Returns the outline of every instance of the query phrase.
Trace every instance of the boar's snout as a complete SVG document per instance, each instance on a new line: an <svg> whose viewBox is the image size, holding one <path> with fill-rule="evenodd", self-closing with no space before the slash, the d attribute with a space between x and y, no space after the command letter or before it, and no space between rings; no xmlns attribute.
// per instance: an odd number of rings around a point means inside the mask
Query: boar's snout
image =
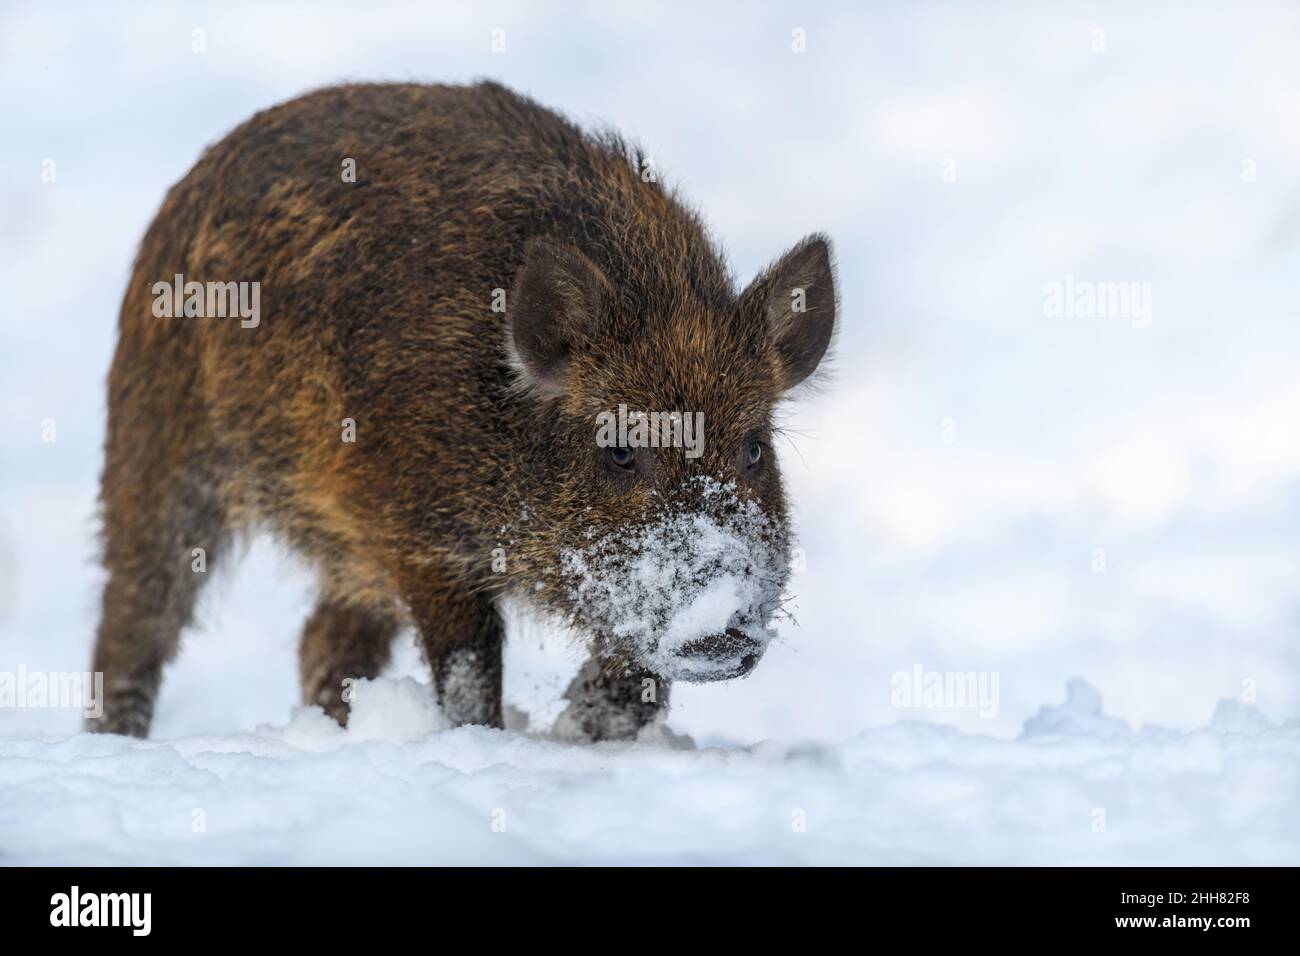
<svg viewBox="0 0 1300 956"><path fill-rule="evenodd" d="M688 682L708 682L724 680L745 676L752 670L764 650L763 645L734 628L729 628L722 634L712 635L686 643L677 653L678 672L674 675L676 679Z"/></svg>

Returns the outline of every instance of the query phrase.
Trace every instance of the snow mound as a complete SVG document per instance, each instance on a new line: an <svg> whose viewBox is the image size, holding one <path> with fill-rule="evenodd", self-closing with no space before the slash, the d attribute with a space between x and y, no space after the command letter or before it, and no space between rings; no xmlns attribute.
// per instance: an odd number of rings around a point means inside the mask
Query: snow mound
<svg viewBox="0 0 1300 956"><path fill-rule="evenodd" d="M398 679L358 679L353 686L347 734L351 739L362 740L415 741L434 732L449 729L449 724L438 707L430 686L409 677Z"/></svg>
<svg viewBox="0 0 1300 956"><path fill-rule="evenodd" d="M1100 695L1083 681L1071 681L1066 704L1042 708L1016 740L970 735L937 724L903 723L864 731L838 745L765 742L750 747L694 749L666 730L625 745L573 746L540 736L474 727L447 729L426 685L408 679L359 682L350 729L341 729L316 708L300 708L284 727L259 726L250 733L149 741L86 734L0 738L0 862L11 864L432 864L440 863L1163 864L1294 864L1300 861L1300 726L1274 726L1253 708L1221 703L1209 728L1188 732L1154 728L1121 731L1100 711Z"/></svg>
<svg viewBox="0 0 1300 956"><path fill-rule="evenodd" d="M1042 706L1036 715L1025 721L1022 736L1029 737L1053 735L1070 735L1093 736L1104 739L1130 734L1131 730L1124 721L1103 714L1101 693L1080 678L1073 678L1067 684L1067 699L1063 704Z"/></svg>
<svg viewBox="0 0 1300 956"><path fill-rule="evenodd" d="M1210 723L1210 729L1217 733L1259 734L1271 728L1271 722L1256 706L1232 699L1223 699L1218 702Z"/></svg>

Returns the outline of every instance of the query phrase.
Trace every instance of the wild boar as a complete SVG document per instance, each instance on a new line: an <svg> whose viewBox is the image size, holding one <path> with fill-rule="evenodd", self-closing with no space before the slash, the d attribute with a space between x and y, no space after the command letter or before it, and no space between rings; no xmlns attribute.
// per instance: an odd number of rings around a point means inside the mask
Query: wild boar
<svg viewBox="0 0 1300 956"><path fill-rule="evenodd" d="M106 680L100 731L147 735L164 664L174 656L201 587L239 532L270 530L319 570L320 599L301 636L302 698L346 722L345 680L378 675L402 626L414 624L443 710L452 722L502 726L502 599L512 595L561 617L591 641L592 660L569 687L564 732L590 740L633 737L665 707L670 680L718 681L746 675L764 652L789 578L790 530L773 441L775 409L821 363L835 332L837 305L830 246L821 234L802 239L741 291L698 216L661 182L645 154L613 131L591 132L501 85L372 84L326 88L257 114L207 151L168 195L144 238L120 312L119 339L108 382L108 424L101 496L106 584L93 666ZM597 425L621 409L622 429ZM683 420L700 434L683 446Z"/></svg>

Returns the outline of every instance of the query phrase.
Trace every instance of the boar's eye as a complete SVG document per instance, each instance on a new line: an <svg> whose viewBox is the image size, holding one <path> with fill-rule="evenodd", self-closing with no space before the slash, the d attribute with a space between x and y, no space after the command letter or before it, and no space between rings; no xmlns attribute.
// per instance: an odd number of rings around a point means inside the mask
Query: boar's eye
<svg viewBox="0 0 1300 956"><path fill-rule="evenodd" d="M635 458L631 449L623 447L609 447L609 456L612 463L619 468L631 470L635 463Z"/></svg>
<svg viewBox="0 0 1300 956"><path fill-rule="evenodd" d="M747 465L751 469L757 466L761 459L763 454L763 447L761 441L752 438L749 442L745 452Z"/></svg>

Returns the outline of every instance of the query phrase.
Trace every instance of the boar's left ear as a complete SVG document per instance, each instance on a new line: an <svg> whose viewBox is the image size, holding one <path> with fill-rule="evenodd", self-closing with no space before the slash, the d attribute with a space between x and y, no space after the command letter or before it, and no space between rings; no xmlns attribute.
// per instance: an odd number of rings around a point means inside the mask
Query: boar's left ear
<svg viewBox="0 0 1300 956"><path fill-rule="evenodd" d="M837 300L829 241L822 234L813 234L802 240L750 284L740 298L741 315L751 315L765 322L775 345L780 371L780 386L783 391L798 385L814 372L824 356L832 339L836 322Z"/></svg>
<svg viewBox="0 0 1300 956"><path fill-rule="evenodd" d="M523 264L516 276L507 309L508 324L506 345L509 360L519 376L519 384L545 396L560 395L571 356L600 314L611 288L599 267L573 246L545 238L536 238L528 243Z"/></svg>

